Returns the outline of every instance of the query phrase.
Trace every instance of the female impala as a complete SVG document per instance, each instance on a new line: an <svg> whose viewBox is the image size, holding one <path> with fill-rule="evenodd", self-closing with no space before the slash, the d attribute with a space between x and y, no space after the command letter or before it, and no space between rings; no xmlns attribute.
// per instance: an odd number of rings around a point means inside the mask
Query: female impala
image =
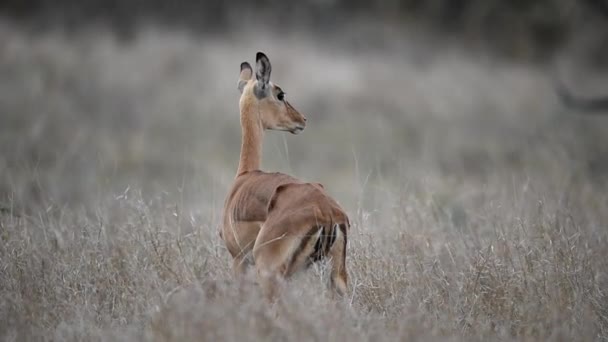
<svg viewBox="0 0 608 342"><path fill-rule="evenodd" d="M235 180L225 201L223 216L223 225L220 234L233 258L233 268L236 275L242 275L253 258L259 282L268 298L273 298L276 292L277 281L325 257L331 258L331 272L330 281L333 289L340 295L347 291L347 274L345 266L345 256L349 224L348 217L336 201L331 198L320 184L306 183L283 173L268 173L260 171L262 141L265 130L288 131L296 135L305 128L306 118L285 100L285 94L280 87L270 82L271 64L265 54L258 52L256 56L256 76L254 80L251 66L246 62L242 63L238 85L241 95L239 103L242 132L242 142L240 160Z"/></svg>

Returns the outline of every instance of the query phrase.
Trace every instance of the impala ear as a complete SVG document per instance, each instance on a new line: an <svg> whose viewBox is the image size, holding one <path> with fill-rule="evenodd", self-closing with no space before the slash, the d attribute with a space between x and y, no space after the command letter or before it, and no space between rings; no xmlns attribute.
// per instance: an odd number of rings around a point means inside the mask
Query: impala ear
<svg viewBox="0 0 608 342"><path fill-rule="evenodd" d="M256 78L262 89L265 89L269 83L270 79L271 71L271 65L269 60L267 56L261 52L256 53Z"/></svg>
<svg viewBox="0 0 608 342"><path fill-rule="evenodd" d="M244 88L247 83L252 77L253 72L251 67L249 63L247 62L242 62L240 68L240 74L238 82L238 88L241 93L243 92Z"/></svg>

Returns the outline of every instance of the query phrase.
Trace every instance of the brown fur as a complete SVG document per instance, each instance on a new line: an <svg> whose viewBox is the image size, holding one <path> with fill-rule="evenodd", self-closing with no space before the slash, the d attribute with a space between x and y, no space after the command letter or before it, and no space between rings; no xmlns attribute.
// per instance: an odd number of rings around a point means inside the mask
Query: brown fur
<svg viewBox="0 0 608 342"><path fill-rule="evenodd" d="M269 298L275 297L278 279L287 277L315 261L330 257L332 261L331 285L340 295L347 291L347 277L345 258L349 221L344 211L335 200L331 198L322 185L315 183L306 183L283 173L268 173L260 171L261 149L264 130L281 130L296 133L304 129L306 120L293 106L279 96L282 89L270 82L270 63L265 55L258 53L256 79L252 79L253 73L248 63L242 63L238 86L241 93L240 106L242 133L241 155L236 179L227 196L224 207L223 224L220 234L233 258L233 268L236 275L242 274L253 257L260 284Z"/></svg>

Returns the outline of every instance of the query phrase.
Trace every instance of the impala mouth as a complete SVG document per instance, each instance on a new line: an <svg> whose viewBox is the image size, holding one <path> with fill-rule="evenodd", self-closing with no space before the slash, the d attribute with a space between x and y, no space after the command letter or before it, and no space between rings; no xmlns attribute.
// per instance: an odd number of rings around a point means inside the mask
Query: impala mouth
<svg viewBox="0 0 608 342"><path fill-rule="evenodd" d="M303 126L297 126L289 131L291 132L291 133L295 135L296 135L303 131L305 127L305 126L301 125Z"/></svg>

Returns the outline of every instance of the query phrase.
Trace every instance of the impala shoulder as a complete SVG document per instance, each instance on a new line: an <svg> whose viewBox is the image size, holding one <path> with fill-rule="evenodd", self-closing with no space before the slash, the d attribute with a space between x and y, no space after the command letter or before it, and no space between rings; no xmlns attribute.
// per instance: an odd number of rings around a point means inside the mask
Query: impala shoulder
<svg viewBox="0 0 608 342"><path fill-rule="evenodd" d="M284 173L278 172L263 172L263 174L269 177L278 178L286 178L291 180L298 181L294 178Z"/></svg>
<svg viewBox="0 0 608 342"><path fill-rule="evenodd" d="M327 196L322 186L318 183L308 183L296 181L281 184L276 187L268 205L268 212L278 207L282 207L290 206L325 207L324 203L326 202Z"/></svg>
<svg viewBox="0 0 608 342"><path fill-rule="evenodd" d="M279 185L275 188L273 193L268 204L267 211L270 212L275 208L282 193L283 193L291 186L297 185L294 183L284 183L286 184L281 184Z"/></svg>

